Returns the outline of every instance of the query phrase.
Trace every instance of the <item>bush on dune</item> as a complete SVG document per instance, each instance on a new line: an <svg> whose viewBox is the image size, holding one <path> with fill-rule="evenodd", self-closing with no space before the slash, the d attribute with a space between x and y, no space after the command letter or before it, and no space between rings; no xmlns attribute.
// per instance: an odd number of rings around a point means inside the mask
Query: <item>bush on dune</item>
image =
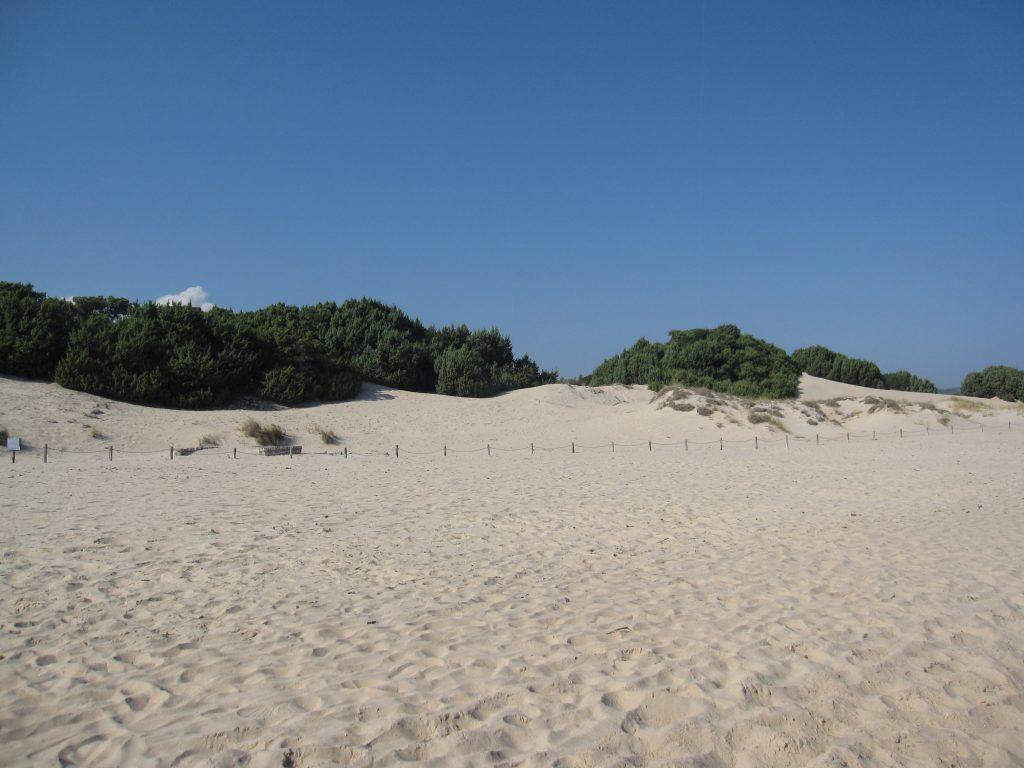
<svg viewBox="0 0 1024 768"><path fill-rule="evenodd" d="M642 338L632 347L600 364L586 380L589 385L670 383L688 386L697 386L745 397L789 398L798 395L799 371L787 354L781 348L742 332L735 325L725 325L710 329L695 329L671 332L667 343L653 342Z"/></svg>
<svg viewBox="0 0 1024 768"><path fill-rule="evenodd" d="M929 380L915 375L905 370L902 370L883 374L885 389L902 391L926 393L937 393L937 389L933 382Z"/></svg>
<svg viewBox="0 0 1024 768"><path fill-rule="evenodd" d="M905 370L883 374L876 364L868 360L852 358L819 345L794 350L791 357L800 370L813 376L838 382L879 389L932 393L938 392L935 386L930 380L915 375Z"/></svg>
<svg viewBox="0 0 1024 768"><path fill-rule="evenodd" d="M982 371L968 373L963 382L961 388L961 395L987 398L998 397L1007 401L1024 401L1024 371L1013 367L1000 365L986 367Z"/></svg>

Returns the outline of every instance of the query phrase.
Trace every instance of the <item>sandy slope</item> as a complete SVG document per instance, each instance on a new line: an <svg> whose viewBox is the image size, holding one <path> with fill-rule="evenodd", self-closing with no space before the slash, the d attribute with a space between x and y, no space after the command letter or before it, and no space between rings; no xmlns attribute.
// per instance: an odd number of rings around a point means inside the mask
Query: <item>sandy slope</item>
<svg viewBox="0 0 1024 768"><path fill-rule="evenodd" d="M805 380L805 398L836 403L779 405L791 445L777 426L749 423L752 404L694 394L678 399L716 412L678 411L640 388L585 389L551 386L478 402L374 389L359 402L265 413L310 447L309 422L332 427L352 446L409 445L409 455L231 459L224 451L181 457L56 453L45 466L36 453L0 468L0 738L5 766L398 765L417 759L435 765L1009 766L1024 763L1024 423L1004 403L958 404L918 396L854 391ZM82 434L95 423L119 447L157 449L219 431L226 445L246 445L235 430L242 411L173 412L102 401L95 419L84 416L101 401L48 386L0 379L0 424L34 442L85 449L104 442ZM438 445L567 443L601 448L419 456L411 451ZM646 439L669 442L689 435L694 445L646 447ZM713 443L759 434L760 443Z"/></svg>

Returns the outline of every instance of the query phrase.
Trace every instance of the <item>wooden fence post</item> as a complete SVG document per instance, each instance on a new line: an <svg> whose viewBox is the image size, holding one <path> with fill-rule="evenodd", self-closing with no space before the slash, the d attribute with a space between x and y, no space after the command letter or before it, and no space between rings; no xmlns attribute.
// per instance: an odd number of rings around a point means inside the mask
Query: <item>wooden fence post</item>
<svg viewBox="0 0 1024 768"><path fill-rule="evenodd" d="M534 444L531 442L530 446L531 454L535 453L534 452Z"/></svg>
<svg viewBox="0 0 1024 768"><path fill-rule="evenodd" d="M574 442L575 441L571 442L571 453L575 454L575 446Z"/></svg>
<svg viewBox="0 0 1024 768"><path fill-rule="evenodd" d="M684 437L684 451L688 451L688 439L685 439Z"/></svg>
<svg viewBox="0 0 1024 768"><path fill-rule="evenodd" d="M44 444L44 448L43 459L44 463L47 463L48 459L48 444Z"/></svg>
<svg viewBox="0 0 1024 768"><path fill-rule="evenodd" d="M170 447L170 460L173 460L174 453L174 449L172 444Z"/></svg>
<svg viewBox="0 0 1024 768"><path fill-rule="evenodd" d="M443 454L446 458L447 454L447 448L446 443L443 447Z"/></svg>
<svg viewBox="0 0 1024 768"><path fill-rule="evenodd" d="M113 445L109 446L109 461L111 461L112 463L113 455Z"/></svg>
<svg viewBox="0 0 1024 768"><path fill-rule="evenodd" d="M785 437L786 445L787 449L789 449L789 437L787 434Z"/></svg>
<svg viewBox="0 0 1024 768"><path fill-rule="evenodd" d="M724 450L723 443L723 438L720 437L720 450Z"/></svg>
<svg viewBox="0 0 1024 768"><path fill-rule="evenodd" d="M652 451L652 441L649 440L649 452Z"/></svg>
<svg viewBox="0 0 1024 768"><path fill-rule="evenodd" d="M820 445L820 436L817 432L816 435L816 445Z"/></svg>
<svg viewBox="0 0 1024 768"><path fill-rule="evenodd" d="M344 448L344 458L347 459L348 457L348 449L346 445Z"/></svg>
<svg viewBox="0 0 1024 768"><path fill-rule="evenodd" d="M615 444L613 440L611 443L611 449L614 454L615 451Z"/></svg>
<svg viewBox="0 0 1024 768"><path fill-rule="evenodd" d="M848 443L850 440L850 434L847 430L847 435Z"/></svg>
<svg viewBox="0 0 1024 768"><path fill-rule="evenodd" d="M399 447L396 443L395 448L395 458L398 459L399 457Z"/></svg>
<svg viewBox="0 0 1024 768"><path fill-rule="evenodd" d="M491 454L491 448L489 444L487 444L487 453L489 457Z"/></svg>
<svg viewBox="0 0 1024 768"><path fill-rule="evenodd" d="M755 434L754 440L755 444L755 450L758 450L758 438Z"/></svg>
<svg viewBox="0 0 1024 768"><path fill-rule="evenodd" d="M876 433L873 429L872 436L872 440L876 440Z"/></svg>
<svg viewBox="0 0 1024 768"><path fill-rule="evenodd" d="M901 427L899 430L899 436L901 440L903 437L903 431Z"/></svg>
<svg viewBox="0 0 1024 768"><path fill-rule="evenodd" d="M233 449L233 459L237 459L237 447L236 447L234 448Z"/></svg>

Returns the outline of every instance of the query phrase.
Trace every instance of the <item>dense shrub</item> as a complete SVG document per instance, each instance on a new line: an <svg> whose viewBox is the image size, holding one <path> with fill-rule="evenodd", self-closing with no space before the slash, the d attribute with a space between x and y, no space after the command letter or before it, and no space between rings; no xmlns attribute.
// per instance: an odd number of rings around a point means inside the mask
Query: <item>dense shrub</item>
<svg viewBox="0 0 1024 768"><path fill-rule="evenodd" d="M651 342L643 337L632 347L600 364L587 379L587 383L594 386L614 383L635 384L669 383L703 387L746 397L795 397L798 393L799 371L783 349L744 333L733 325L724 325L711 329L697 329L670 332L668 343Z"/></svg>
<svg viewBox="0 0 1024 768"><path fill-rule="evenodd" d="M469 397L482 397L492 390L489 370L481 355L470 347L447 347L441 354L437 363L437 391L442 394Z"/></svg>
<svg viewBox="0 0 1024 768"><path fill-rule="evenodd" d="M61 386L127 401L178 407L201 407L225 404L238 395L249 394L286 404L323 399L341 400L355 396L363 380L419 391L438 391L439 370L446 368L445 390L475 397L555 380L555 374L541 371L528 357L513 358L511 342L496 330L470 331L466 326L428 327L393 307L368 299L299 307L277 304L249 313L216 308L206 313L190 306L141 304L114 297L76 297L73 302L49 298L24 284L0 283L0 373L55 380ZM466 351L455 358L440 366L442 355L450 349Z"/></svg>
<svg viewBox="0 0 1024 768"><path fill-rule="evenodd" d="M5 282L0 282L0 372L31 378L51 379L55 369L65 350L75 319L75 313L71 305L60 299L47 299L45 294L34 291L31 285Z"/></svg>
<svg viewBox="0 0 1024 768"><path fill-rule="evenodd" d="M996 397L1009 401L1024 401L1024 371L1008 366L989 366L978 372L970 372L964 379L961 388L961 395L987 398Z"/></svg>
<svg viewBox="0 0 1024 768"><path fill-rule="evenodd" d="M933 393L937 393L937 389L933 382L929 380L915 375L905 370L902 370L883 374L885 389L914 392Z"/></svg>
<svg viewBox="0 0 1024 768"><path fill-rule="evenodd" d="M884 388L885 382L882 373L877 365L867 360L852 358L819 345L795 350L792 355L792 359L801 370L813 376L839 382L874 388Z"/></svg>
<svg viewBox="0 0 1024 768"><path fill-rule="evenodd" d="M904 370L883 374L875 363L867 360L852 358L819 345L795 350L792 354L792 358L802 371L814 376L834 381L873 388L932 393L938 392L933 382Z"/></svg>

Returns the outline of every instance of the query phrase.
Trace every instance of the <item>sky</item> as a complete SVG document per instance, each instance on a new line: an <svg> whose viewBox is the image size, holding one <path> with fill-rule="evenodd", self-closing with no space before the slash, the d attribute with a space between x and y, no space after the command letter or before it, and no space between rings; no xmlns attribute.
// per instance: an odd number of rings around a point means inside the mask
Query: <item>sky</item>
<svg viewBox="0 0 1024 768"><path fill-rule="evenodd" d="M58 296L109 294L147 301L190 289L197 302L242 309L369 296L397 305L427 323L499 327L521 352L571 377L643 337L664 341L670 329L733 323L788 350L816 343L955 387L966 372L991 364L1024 364L1024 2L1006 2L329 2L66 2L0 1L0 279L25 281Z"/></svg>

